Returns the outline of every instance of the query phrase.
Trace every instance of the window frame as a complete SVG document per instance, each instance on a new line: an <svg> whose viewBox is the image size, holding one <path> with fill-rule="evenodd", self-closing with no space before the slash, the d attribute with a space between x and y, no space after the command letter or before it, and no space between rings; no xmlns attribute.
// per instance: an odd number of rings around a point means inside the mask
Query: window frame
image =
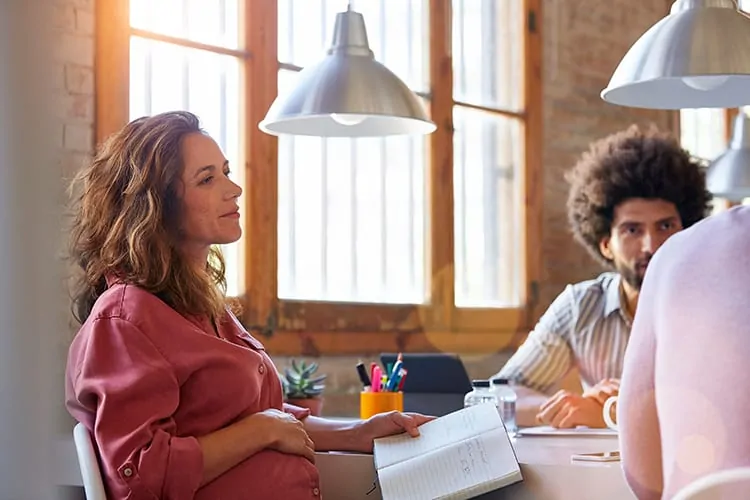
<svg viewBox="0 0 750 500"><path fill-rule="evenodd" d="M278 150L276 137L261 132L257 126L276 96L279 65L277 58L277 1L262 2L240 1L241 50L231 52L242 59L241 80L243 114L241 149L244 155L244 243L243 254L244 292L240 298L243 305L242 322L276 355L358 354L385 351L420 351L491 352L509 346L532 326L541 267L542 219L542 88L541 0L522 0L525 22L523 33L523 95L521 112L502 110L455 101L453 95L453 67L451 55L451 0L429 0L430 93L429 112L438 127L428 140L426 231L428 304L412 305L344 303L279 299L277 295ZM523 262L521 307L513 308L459 308L454 305L453 112L454 104L521 120L524 142L521 186L523 205L520 210L524 230L521 253ZM96 144L129 122L129 50L131 33L128 1L97 0L96 11ZM138 35L211 51L211 46L138 31Z"/></svg>

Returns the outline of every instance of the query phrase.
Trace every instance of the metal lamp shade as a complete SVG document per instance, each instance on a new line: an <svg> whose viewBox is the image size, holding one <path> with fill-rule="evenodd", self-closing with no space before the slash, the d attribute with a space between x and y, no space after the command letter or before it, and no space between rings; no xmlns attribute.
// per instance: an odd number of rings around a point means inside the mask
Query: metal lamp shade
<svg viewBox="0 0 750 500"><path fill-rule="evenodd" d="M635 42L618 65L607 87L600 93L603 100L614 104L632 107L656 109L714 108L738 107L750 103L750 19L739 12L733 0L676 0L672 5L669 15L654 25Z"/></svg>
<svg viewBox="0 0 750 500"><path fill-rule="evenodd" d="M750 198L750 117L741 110L735 119L732 138L728 149L717 158L709 165L707 175L707 188L716 196L727 199L733 202L740 202L746 198Z"/></svg>
<svg viewBox="0 0 750 500"><path fill-rule="evenodd" d="M285 134L326 137L378 137L394 135L424 135L434 131L437 127L429 118L419 98L390 70L375 60L368 43L364 19L360 13L348 10L337 14L332 45L324 59L315 65L306 68L301 71L294 89L288 94L276 98L263 121L259 124L260 130L273 135Z"/></svg>

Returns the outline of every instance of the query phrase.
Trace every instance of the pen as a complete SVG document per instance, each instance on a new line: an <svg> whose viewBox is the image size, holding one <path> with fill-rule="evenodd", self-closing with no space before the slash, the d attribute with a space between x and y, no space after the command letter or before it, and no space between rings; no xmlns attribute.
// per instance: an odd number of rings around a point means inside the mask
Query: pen
<svg viewBox="0 0 750 500"><path fill-rule="evenodd" d="M404 382L407 375L408 371L406 368L402 368L400 372L400 379L398 385L397 391L399 391L399 392L403 390Z"/></svg>
<svg viewBox="0 0 750 500"><path fill-rule="evenodd" d="M392 369L390 373L388 382L387 386L387 390L391 391L395 390L397 385L400 372L403 362L399 360L397 360Z"/></svg>
<svg viewBox="0 0 750 500"><path fill-rule="evenodd" d="M366 371L364 364L360 361L356 366L357 371L364 388L365 393L366 392L370 391L371 387L371 382L369 377Z"/></svg>

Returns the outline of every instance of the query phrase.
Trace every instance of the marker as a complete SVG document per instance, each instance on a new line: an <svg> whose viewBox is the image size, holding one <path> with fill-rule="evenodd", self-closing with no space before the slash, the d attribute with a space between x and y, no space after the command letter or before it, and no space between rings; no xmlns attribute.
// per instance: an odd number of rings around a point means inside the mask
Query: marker
<svg viewBox="0 0 750 500"><path fill-rule="evenodd" d="M372 384L371 388L372 392L380 392L381 386L381 382L382 372L380 367L376 365L373 369L372 377Z"/></svg>
<svg viewBox="0 0 750 500"><path fill-rule="evenodd" d="M365 392L369 392L371 389L371 381L369 377L365 368L364 364L360 361L356 366L357 371Z"/></svg>

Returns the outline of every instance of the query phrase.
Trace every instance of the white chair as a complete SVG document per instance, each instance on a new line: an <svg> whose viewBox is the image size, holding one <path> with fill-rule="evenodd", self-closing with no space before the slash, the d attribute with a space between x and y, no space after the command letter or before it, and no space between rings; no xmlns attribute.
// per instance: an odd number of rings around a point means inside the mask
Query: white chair
<svg viewBox="0 0 750 500"><path fill-rule="evenodd" d="M82 479L87 500L107 500L100 469L90 432L83 424L77 423L74 428L73 435Z"/></svg>
<svg viewBox="0 0 750 500"><path fill-rule="evenodd" d="M718 471L699 478L686 486L675 495L672 500L737 500L750 498L750 467L736 468Z"/></svg>

